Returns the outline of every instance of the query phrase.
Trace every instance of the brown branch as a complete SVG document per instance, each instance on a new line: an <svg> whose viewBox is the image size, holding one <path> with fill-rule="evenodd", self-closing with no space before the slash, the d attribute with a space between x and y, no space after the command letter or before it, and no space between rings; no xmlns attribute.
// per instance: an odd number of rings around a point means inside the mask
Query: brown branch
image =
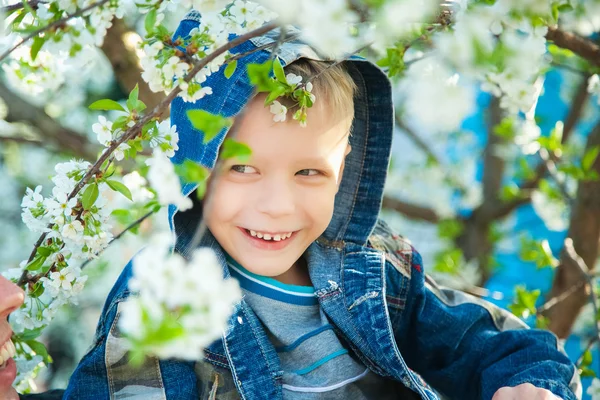
<svg viewBox="0 0 600 400"><path fill-rule="evenodd" d="M0 9L4 14L17 10L25 8L23 2L1 7ZM33 9L37 9L39 4L47 4L47 1L41 0L30 0L26 3Z"/></svg>
<svg viewBox="0 0 600 400"><path fill-rule="evenodd" d="M556 27L548 27L548 31L546 35L546 39L554 42L554 44L562 48L567 49L596 65L600 67L600 46L589 40L570 32L564 31Z"/></svg>
<svg viewBox="0 0 600 400"><path fill-rule="evenodd" d="M415 145L427 155L427 157L435 161L439 165L441 165L441 162L439 158L427 143L415 132L405 124L399 112L395 112L395 122L397 127L406 133L408 137L412 140Z"/></svg>
<svg viewBox="0 0 600 400"><path fill-rule="evenodd" d="M150 108L156 106L166 95L162 92L156 93L150 90L149 85L144 81L140 79L143 71L139 63L139 58L134 50L126 45L124 38L130 31L125 24L123 20L118 19L114 19L112 25L108 30L101 48L107 58L111 64L117 81L123 90L127 93L134 89L135 85L139 84L139 98Z"/></svg>
<svg viewBox="0 0 600 400"><path fill-rule="evenodd" d="M587 82L589 75L584 75L576 90L572 104L568 114L565 119L561 144L565 144L572 134L577 123L581 117L589 96L587 89ZM500 203L486 214L486 218L493 220L499 219L505 217L518 207L529 203L531 199L529 194L525 194L524 196L509 202ZM542 160L536 168L534 176L520 185L521 192L529 192L537 188L541 180L549 171L549 160L553 164L559 161L554 155L550 155L546 160Z"/></svg>
<svg viewBox="0 0 600 400"><path fill-rule="evenodd" d="M385 196L381 207L394 210L399 212L410 219L425 221L433 223L438 223L442 218L438 215L436 211L430 208L417 205Z"/></svg>
<svg viewBox="0 0 600 400"><path fill-rule="evenodd" d="M104 163L121 144L136 137L141 131L143 127L153 119L159 119L171 103L181 91L180 87L176 87L158 104L148 113L144 115L118 139L111 142L111 144L91 167L73 189L67 197L67 200L74 198L100 169ZM272 22L243 35L239 36L223 45L196 63L193 68L184 79L185 82L189 82L207 65L221 54L250 39L261 35L274 29L278 26L277 22ZM17 284L22 287L36 277L29 277L28 271L25 268ZM37 250L45 238L46 234L42 234L37 241L27 263L31 262L37 253Z"/></svg>
<svg viewBox="0 0 600 400"><path fill-rule="evenodd" d="M73 18L79 17L88 11L94 8L102 5L108 2L110 0L101 0L99 1L79 10L76 12L58 20L50 24L36 30L24 38L19 42L3 53L0 57L0 61L4 60L7 56L26 42L44 32L61 26Z"/></svg>
<svg viewBox="0 0 600 400"><path fill-rule="evenodd" d="M57 151L69 153L77 157L88 160L92 160L96 158L98 146L92 145L86 137L72 130L62 126L42 109L28 102L8 89L4 84L0 82L0 96L6 104L9 110L5 121L12 122L24 122L36 128L40 133L42 144L47 148L49 143L54 145Z"/></svg>
<svg viewBox="0 0 600 400"><path fill-rule="evenodd" d="M598 257L600 238L600 181L580 181L575 204L572 208L571 213L569 230L567 236L572 239L574 252L578 257L573 256L566 245L561 254L560 263L555 274L550 295L554 298L582 280L586 281L588 272L593 272ZM574 322L581 309L589 300L590 285L586 285L587 290L576 292L546 312L546 316L550 319L549 329L562 338L567 337L570 333ZM592 147L600 145L600 122L588 137L586 151ZM600 158L594 162L592 169L600 174ZM588 266L583 269L582 264ZM586 271L588 267L590 271Z"/></svg>

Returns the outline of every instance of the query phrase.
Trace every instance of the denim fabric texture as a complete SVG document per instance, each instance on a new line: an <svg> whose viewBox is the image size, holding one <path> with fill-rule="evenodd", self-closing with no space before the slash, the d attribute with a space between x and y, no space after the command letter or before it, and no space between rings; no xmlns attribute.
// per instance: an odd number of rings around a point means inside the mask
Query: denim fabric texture
<svg viewBox="0 0 600 400"><path fill-rule="evenodd" d="M392 232L378 217L389 160L394 121L391 86L385 74L370 62L354 56L344 63L358 86L351 142L352 151L347 158L342 182L336 198L333 219L324 234L307 249L306 256L310 275L320 306L331 322L337 335L372 372L397 382L398 398L432 400L440 398L490 400L498 388L529 382L567 400L580 399L581 389L576 369L562 351L553 333L528 328L509 313L469 295L439 287L425 275L420 255L406 240ZM222 338L205 349L205 358L196 362L169 360L147 362L140 370L127 369L127 355L118 331L119 304L129 296L127 282L132 273L129 262L108 297L98 325L95 341L76 369L65 393L65 399L248 399L282 399L282 373L277 355L252 308L243 300L237 304ZM179 150L172 160L177 164L189 159L213 168L226 130L207 145L202 144L202 133L192 127L186 116L186 110L201 109L229 116L237 115L254 95L246 73L247 64L266 61L272 54L266 49L253 52L239 60L236 72L227 80L221 71L212 74L204 84L213 88L214 93L194 103L186 103L179 97L172 102L171 119L180 134ZM170 206L171 227L177 237L175 250L186 257L190 252L189 244L202 214L201 205L193 196L195 204L191 210L180 212ZM284 65L303 57L323 59L315 50L297 40L284 43L276 52ZM200 14L192 10L183 20L174 37L184 37L201 23ZM277 39L278 32L237 45L232 53L245 53ZM230 278L224 253L210 233L202 239L201 245L213 248L222 264L224 276ZM182 189L187 196L196 188L188 184Z"/></svg>

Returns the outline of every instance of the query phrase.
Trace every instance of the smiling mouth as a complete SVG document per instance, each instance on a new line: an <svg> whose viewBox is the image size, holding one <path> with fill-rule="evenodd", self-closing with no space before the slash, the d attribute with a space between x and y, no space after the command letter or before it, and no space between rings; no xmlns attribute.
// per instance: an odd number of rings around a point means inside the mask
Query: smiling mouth
<svg viewBox="0 0 600 400"><path fill-rule="evenodd" d="M244 228L243 228L246 232L246 233L254 238L261 239L264 241L269 242L273 241L278 242L284 241L290 238L296 231L284 232L273 233L256 231Z"/></svg>

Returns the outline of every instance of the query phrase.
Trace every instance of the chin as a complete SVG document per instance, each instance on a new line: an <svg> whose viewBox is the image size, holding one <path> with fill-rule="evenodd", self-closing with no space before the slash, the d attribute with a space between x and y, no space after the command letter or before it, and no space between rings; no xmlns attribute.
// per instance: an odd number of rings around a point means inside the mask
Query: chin
<svg viewBox="0 0 600 400"><path fill-rule="evenodd" d="M7 390L9 391L3 394L0 393L0 400L19 400L19 397L15 389L11 387Z"/></svg>

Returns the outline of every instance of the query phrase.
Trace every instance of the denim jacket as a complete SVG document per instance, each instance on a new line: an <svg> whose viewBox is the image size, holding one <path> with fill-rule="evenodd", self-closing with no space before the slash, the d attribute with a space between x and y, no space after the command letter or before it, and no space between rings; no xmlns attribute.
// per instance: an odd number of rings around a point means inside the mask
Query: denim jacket
<svg viewBox="0 0 600 400"><path fill-rule="evenodd" d="M581 398L580 381L575 367L561 350L556 337L550 332L531 329L508 312L467 294L439 287L425 275L421 257L408 241L394 233L378 218L390 153L394 119L390 83L382 70L366 60L353 56L344 63L358 87L351 140L352 152L347 156L343 179L336 197L333 220L320 238L310 245L305 254L311 279L319 302L341 339L371 371L397 383L399 399L490 399L499 388L529 382L568 400ZM121 305L130 294L127 285L132 270L129 262L110 293L98 324L95 341L74 372L65 394L65 399L257 399L282 399L282 372L276 352L255 314L244 300L237 304L222 337L206 348L204 359L193 362L148 358L140 368L134 369L128 363L128 353L118 327ZM277 41L280 33L272 32L237 46L231 53L245 53L231 78L226 79L221 71L210 75L203 85L212 87L215 93L193 103L185 103L179 97L172 102L171 119L180 134L179 150L172 159L177 164L190 159L213 168L226 130L206 145L202 143L202 132L195 130L186 117L186 111L194 108L235 117L255 93L246 73L248 63L264 62L272 55L265 45ZM203 212L200 202L195 200L194 208L182 213L170 207L171 226L177 237L175 250L186 257L190 252L189 243ZM279 44L276 55L286 65L301 57L323 60L328 59L297 39ZM200 13L191 10L179 25L174 37L186 37L192 29L200 26ZM200 244L213 248L222 263L224 276L229 278L223 251L209 232ZM184 185L183 191L187 196L196 189L193 185Z"/></svg>

